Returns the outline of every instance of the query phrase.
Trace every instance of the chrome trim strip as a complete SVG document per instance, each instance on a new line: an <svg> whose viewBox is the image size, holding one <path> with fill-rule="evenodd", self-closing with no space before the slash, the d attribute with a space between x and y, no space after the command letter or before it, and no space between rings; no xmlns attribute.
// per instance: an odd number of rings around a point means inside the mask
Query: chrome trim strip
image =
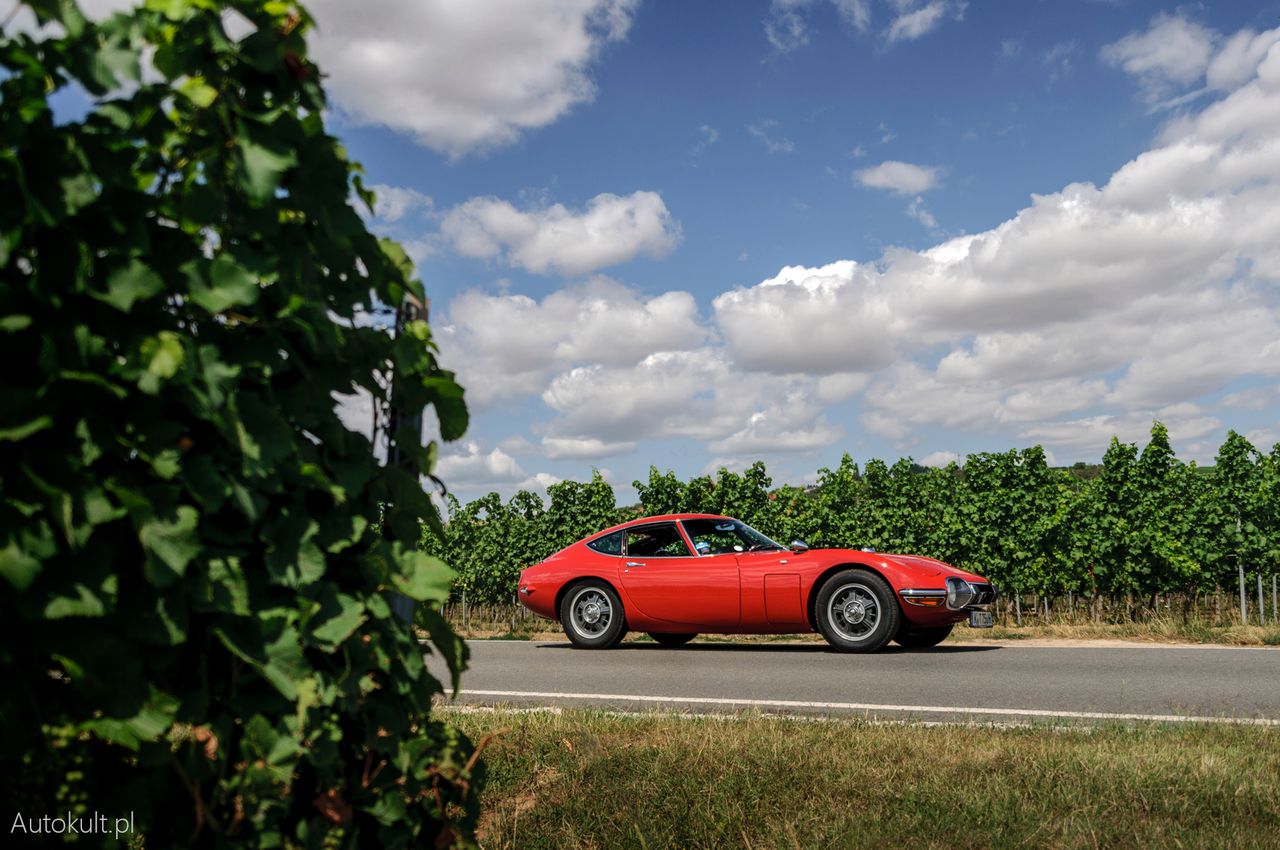
<svg viewBox="0 0 1280 850"><path fill-rule="evenodd" d="M946 609L958 613L974 610L985 610L994 604L998 598L998 591L991 583L968 582L975 592L973 598L967 605L960 609ZM909 602L914 599L945 598L947 594L946 590L911 588L907 588L897 592L904 600Z"/></svg>
<svg viewBox="0 0 1280 850"><path fill-rule="evenodd" d="M946 590L928 589L913 589L910 588L899 591L899 595L905 598L937 598L946 596Z"/></svg>

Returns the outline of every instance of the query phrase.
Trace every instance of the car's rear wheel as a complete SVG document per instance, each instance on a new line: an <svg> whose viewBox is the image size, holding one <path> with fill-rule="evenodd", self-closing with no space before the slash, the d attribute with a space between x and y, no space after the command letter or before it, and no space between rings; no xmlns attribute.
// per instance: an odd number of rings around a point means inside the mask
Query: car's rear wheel
<svg viewBox="0 0 1280 850"><path fill-rule="evenodd" d="M615 591L607 583L597 580L588 580L570 587L561 600L560 621L569 640L578 648L609 648L617 645L626 634L626 625L623 607Z"/></svg>
<svg viewBox="0 0 1280 850"><path fill-rule="evenodd" d="M913 649L927 648L935 646L944 640L953 631L953 624L939 627L902 629L893 640L904 648Z"/></svg>
<svg viewBox="0 0 1280 850"><path fill-rule="evenodd" d="M830 577L823 585L816 600L816 619L819 630L832 647L841 652L874 652L883 647L898 631L901 614L891 588L883 578L867 570L854 568L842 571Z"/></svg>
<svg viewBox="0 0 1280 850"><path fill-rule="evenodd" d="M690 633L654 633L650 632L649 635L654 641L664 647L678 647L687 644L698 635Z"/></svg>

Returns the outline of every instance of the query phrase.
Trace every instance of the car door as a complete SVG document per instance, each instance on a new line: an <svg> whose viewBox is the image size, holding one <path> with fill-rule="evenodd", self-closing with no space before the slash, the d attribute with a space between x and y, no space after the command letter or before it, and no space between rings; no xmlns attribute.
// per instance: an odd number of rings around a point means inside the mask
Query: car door
<svg viewBox="0 0 1280 850"><path fill-rule="evenodd" d="M740 621L740 597L737 559L731 554L699 556L693 554L684 535L675 522L663 522L628 528L620 575L623 588L630 602L646 616L682 627L701 631L736 628Z"/></svg>

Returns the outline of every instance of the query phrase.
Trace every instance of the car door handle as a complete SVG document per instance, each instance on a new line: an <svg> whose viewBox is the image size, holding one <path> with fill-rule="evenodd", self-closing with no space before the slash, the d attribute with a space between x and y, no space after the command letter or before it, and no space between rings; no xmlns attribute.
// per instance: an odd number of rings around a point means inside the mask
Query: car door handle
<svg viewBox="0 0 1280 850"><path fill-rule="evenodd" d="M642 567L646 565L645 562L631 561L627 561L625 565L628 567Z"/></svg>

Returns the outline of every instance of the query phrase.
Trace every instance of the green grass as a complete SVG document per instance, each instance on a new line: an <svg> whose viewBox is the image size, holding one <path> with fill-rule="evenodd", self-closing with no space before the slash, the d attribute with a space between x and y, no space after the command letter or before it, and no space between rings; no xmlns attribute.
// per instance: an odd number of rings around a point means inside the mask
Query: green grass
<svg viewBox="0 0 1280 850"><path fill-rule="evenodd" d="M752 714L721 718L694 718L665 715L625 716L586 711L446 713L475 740L497 734L484 753L488 774L480 839L484 848L638 848L964 848L1280 848L1280 729L1207 725L1119 725L1082 728L937 726L781 719Z"/></svg>

